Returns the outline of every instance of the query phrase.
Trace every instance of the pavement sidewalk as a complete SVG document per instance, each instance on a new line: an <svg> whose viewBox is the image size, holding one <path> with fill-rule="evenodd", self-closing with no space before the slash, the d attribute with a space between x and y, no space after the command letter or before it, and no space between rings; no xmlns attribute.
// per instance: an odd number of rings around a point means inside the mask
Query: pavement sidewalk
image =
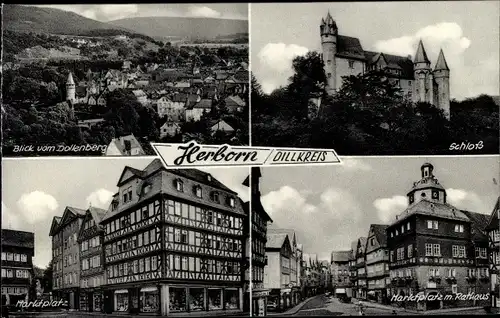
<svg viewBox="0 0 500 318"><path fill-rule="evenodd" d="M316 295L318 296L313 296L306 299L301 302L294 307L284 312L271 312L273 313L268 312L267 315L270 316L276 316L293 315L300 311L305 304L314 299L318 297L322 297L322 295Z"/></svg>
<svg viewBox="0 0 500 318"><path fill-rule="evenodd" d="M437 315L447 313L459 312L464 311L477 310L484 311L483 307L460 307L456 308L438 309L425 311L409 310L399 307L389 305L385 305L368 301L363 301L363 305L368 308L377 308L389 310L399 312L405 312L417 314L421 314L425 313L427 315ZM353 298L352 303L354 304L358 304L359 300Z"/></svg>

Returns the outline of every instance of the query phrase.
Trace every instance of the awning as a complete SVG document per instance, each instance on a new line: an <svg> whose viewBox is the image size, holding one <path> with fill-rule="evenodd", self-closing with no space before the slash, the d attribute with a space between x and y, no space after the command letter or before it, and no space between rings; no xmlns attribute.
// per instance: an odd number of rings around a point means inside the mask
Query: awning
<svg viewBox="0 0 500 318"><path fill-rule="evenodd" d="M124 289L125 290L115 290L115 292L113 293L118 294L123 294L128 293L128 290Z"/></svg>
<svg viewBox="0 0 500 318"><path fill-rule="evenodd" d="M142 288L141 288L140 292L151 292L158 291L158 288L156 287L144 287Z"/></svg>

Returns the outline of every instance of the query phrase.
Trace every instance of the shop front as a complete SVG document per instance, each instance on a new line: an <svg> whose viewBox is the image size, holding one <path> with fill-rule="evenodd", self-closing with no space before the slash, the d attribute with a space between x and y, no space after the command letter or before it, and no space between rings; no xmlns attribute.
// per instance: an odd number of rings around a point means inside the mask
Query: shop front
<svg viewBox="0 0 500 318"><path fill-rule="evenodd" d="M92 290L82 290L80 294L80 311L97 312L102 312L104 308L103 307L103 291L99 289L94 289L96 290L90 289Z"/></svg>
<svg viewBox="0 0 500 318"><path fill-rule="evenodd" d="M29 301L29 288L25 286L2 286L2 305L10 305L15 306L18 302L19 301Z"/></svg>
<svg viewBox="0 0 500 318"><path fill-rule="evenodd" d="M263 289L259 290L252 290L252 316L259 316L257 317L267 316L268 299L269 295L269 290L266 290Z"/></svg>

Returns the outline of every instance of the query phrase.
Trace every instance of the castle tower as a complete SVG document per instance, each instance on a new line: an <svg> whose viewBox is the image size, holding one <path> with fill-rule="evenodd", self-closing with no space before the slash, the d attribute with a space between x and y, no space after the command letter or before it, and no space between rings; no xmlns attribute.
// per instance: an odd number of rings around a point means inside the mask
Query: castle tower
<svg viewBox="0 0 500 318"><path fill-rule="evenodd" d="M413 90L413 102L431 102L429 97L430 95L432 85L429 86L431 78L431 71L430 62L427 56L425 49L421 40L420 40L414 60L414 72L415 82Z"/></svg>
<svg viewBox="0 0 500 318"><path fill-rule="evenodd" d="M407 196L409 201L408 202L410 206L422 200L427 200L433 202L444 204L446 203L446 192L443 186L439 182L436 178L433 173L434 168L432 164L428 163L424 163L421 167L421 180L414 183L412 189L408 192Z"/></svg>
<svg viewBox="0 0 500 318"><path fill-rule="evenodd" d="M76 90L75 83L73 79L72 73L70 72L68 76L67 82L66 85L66 101L71 102L73 105L75 102Z"/></svg>
<svg viewBox="0 0 500 318"><path fill-rule="evenodd" d="M326 90L329 95L333 95L336 91L336 64L337 42L338 29L336 23L328 12L326 19L322 19L320 27L320 31L322 48L322 56L324 65L324 69L326 78Z"/></svg>
<svg viewBox="0 0 500 318"><path fill-rule="evenodd" d="M433 76L437 85L436 100L436 106L443 110L447 118L450 119L450 85L449 87L450 70L448 66L442 50L441 48L438 59L434 68Z"/></svg>

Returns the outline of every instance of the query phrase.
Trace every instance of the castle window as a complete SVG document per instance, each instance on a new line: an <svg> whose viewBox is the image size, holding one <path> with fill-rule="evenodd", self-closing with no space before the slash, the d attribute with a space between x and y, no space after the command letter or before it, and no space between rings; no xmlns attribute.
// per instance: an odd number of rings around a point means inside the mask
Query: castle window
<svg viewBox="0 0 500 318"><path fill-rule="evenodd" d="M348 64L350 69L353 69L354 67L354 61L350 60L349 59Z"/></svg>

